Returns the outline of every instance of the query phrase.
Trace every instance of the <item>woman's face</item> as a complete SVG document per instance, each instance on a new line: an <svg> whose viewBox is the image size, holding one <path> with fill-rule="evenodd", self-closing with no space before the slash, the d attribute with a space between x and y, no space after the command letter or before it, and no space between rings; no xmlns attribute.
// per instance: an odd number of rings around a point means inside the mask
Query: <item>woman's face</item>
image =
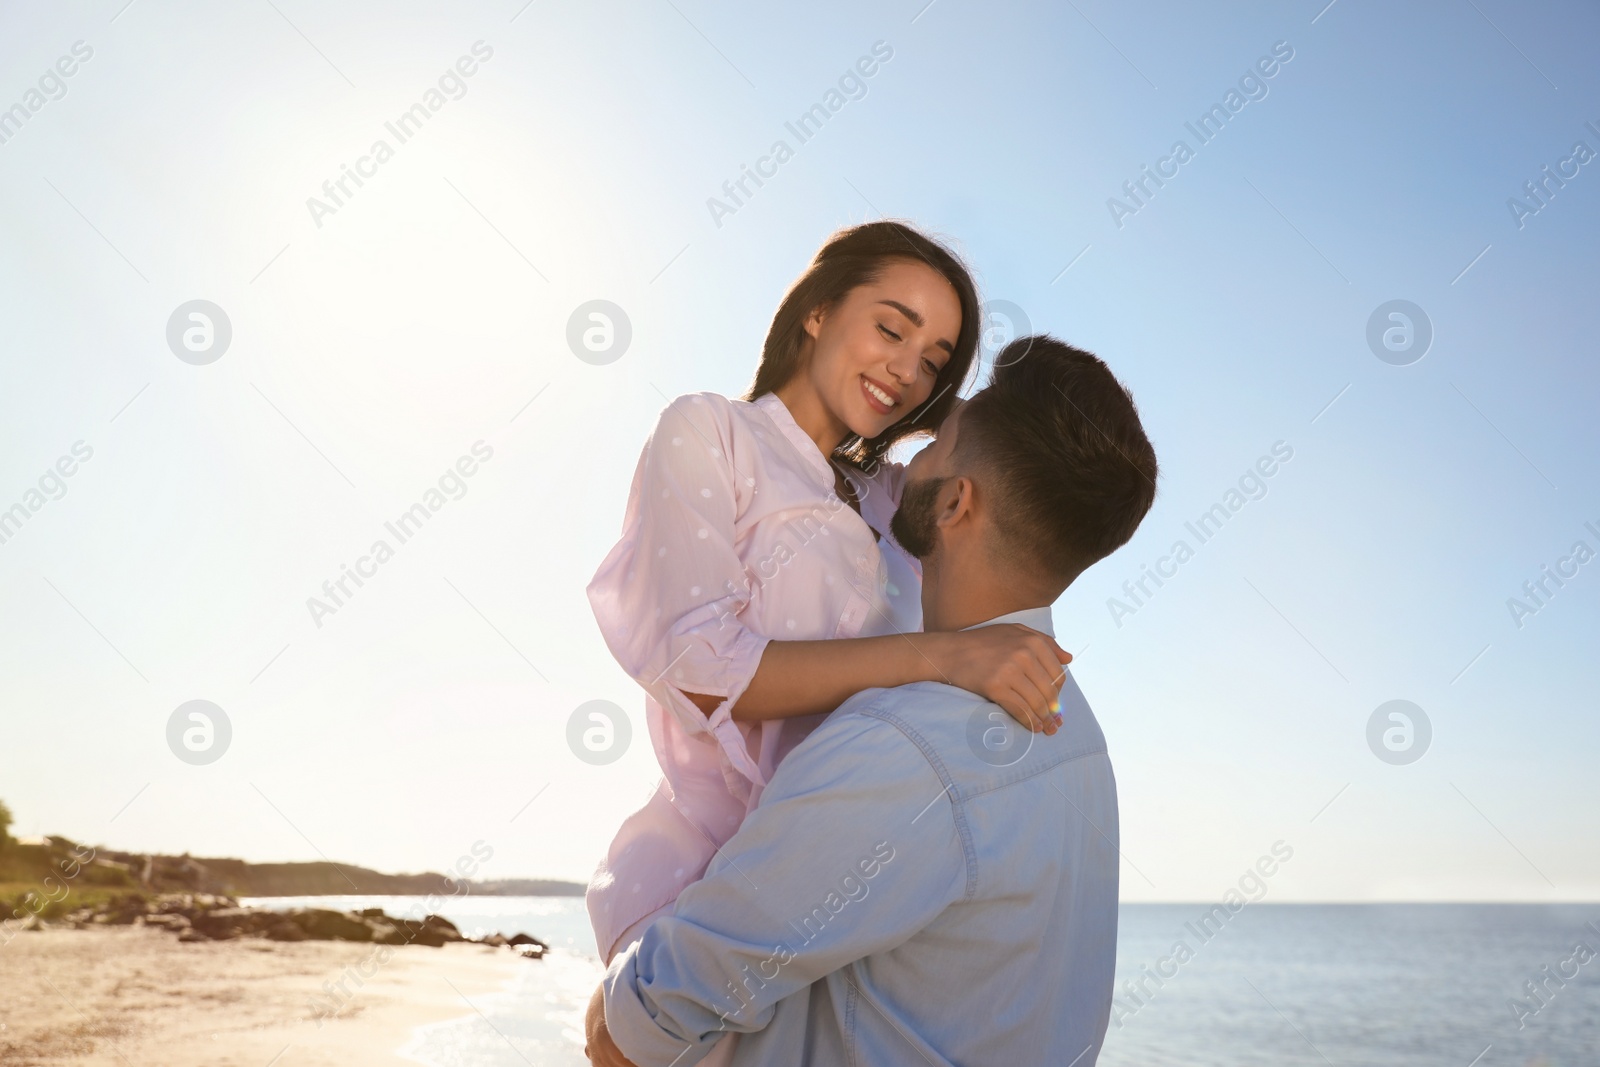
<svg viewBox="0 0 1600 1067"><path fill-rule="evenodd" d="M876 280L856 287L833 305L813 311L803 324L814 345L805 372L830 414L853 433L865 438L875 438L930 399L937 374L951 357L962 323L960 301L954 288L944 276L920 260L898 259L887 261Z"/></svg>

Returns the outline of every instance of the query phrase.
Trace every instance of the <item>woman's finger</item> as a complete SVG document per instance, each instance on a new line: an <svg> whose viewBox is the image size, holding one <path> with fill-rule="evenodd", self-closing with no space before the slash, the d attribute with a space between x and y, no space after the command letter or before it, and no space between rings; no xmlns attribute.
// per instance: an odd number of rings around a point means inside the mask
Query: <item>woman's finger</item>
<svg viewBox="0 0 1600 1067"><path fill-rule="evenodd" d="M1057 691L1050 686L1048 675L1038 663L1030 660L1024 667L1020 678L1013 683L1018 694L1026 703L1035 719L1039 722L1041 730L1048 735L1056 731L1054 716L1058 704Z"/></svg>
<svg viewBox="0 0 1600 1067"><path fill-rule="evenodd" d="M1058 713L1060 709L1060 695L1066 679L1067 671L1067 665L1059 662L1051 663L1045 661L1040 664L1041 668L1047 675L1050 695L1052 700L1051 713Z"/></svg>
<svg viewBox="0 0 1600 1067"><path fill-rule="evenodd" d="M1054 639L1049 640L1050 645L1058 662L1064 665L1069 664L1073 661L1073 655L1065 650Z"/></svg>
<svg viewBox="0 0 1600 1067"><path fill-rule="evenodd" d="M1054 722L1047 716L1041 716L1034 712L1021 693L1013 691L1011 697L1014 704L1027 709L1027 720L1019 720L1029 727L1030 732L1034 733L1053 734L1057 728Z"/></svg>
<svg viewBox="0 0 1600 1067"><path fill-rule="evenodd" d="M1040 660L1050 679L1053 704L1052 712L1059 711L1059 693L1065 681L1067 666L1072 663L1074 658L1072 654L1062 649L1052 640L1050 644L1049 654Z"/></svg>
<svg viewBox="0 0 1600 1067"><path fill-rule="evenodd" d="M1065 656L1070 661L1070 655L1062 651L1054 641L1040 635L1030 645L1033 655L1029 676L1045 692L1047 712L1053 714L1057 709L1060 689L1065 680L1065 665L1061 658Z"/></svg>
<svg viewBox="0 0 1600 1067"><path fill-rule="evenodd" d="M999 694L996 703L1021 725L1031 732L1038 732L1044 728L1044 724L1039 717L1035 716L1022 696L1013 689L1009 688Z"/></svg>
<svg viewBox="0 0 1600 1067"><path fill-rule="evenodd" d="M1047 672L1037 663L1038 649L1025 648L1008 664L1002 683L1014 692L1029 710L1031 718L1043 732L1052 733L1054 726L1052 705L1056 703L1055 691L1049 685Z"/></svg>

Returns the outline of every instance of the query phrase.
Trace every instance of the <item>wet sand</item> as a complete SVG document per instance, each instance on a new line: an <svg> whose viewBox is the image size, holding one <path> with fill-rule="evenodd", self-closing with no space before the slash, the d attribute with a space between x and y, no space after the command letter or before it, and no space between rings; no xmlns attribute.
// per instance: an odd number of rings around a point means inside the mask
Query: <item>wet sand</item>
<svg viewBox="0 0 1600 1067"><path fill-rule="evenodd" d="M371 944L325 941L285 943L251 939L185 945L166 932L141 926L20 932L0 947L0 1062L11 1067L56 1067L69 1064L114 1067L362 1067L411 1063L397 1054L418 1025L475 1014L474 1004L501 990L527 968L540 966L504 950L456 942L440 948L404 946L383 950ZM349 996L330 997L324 986L342 983Z"/></svg>

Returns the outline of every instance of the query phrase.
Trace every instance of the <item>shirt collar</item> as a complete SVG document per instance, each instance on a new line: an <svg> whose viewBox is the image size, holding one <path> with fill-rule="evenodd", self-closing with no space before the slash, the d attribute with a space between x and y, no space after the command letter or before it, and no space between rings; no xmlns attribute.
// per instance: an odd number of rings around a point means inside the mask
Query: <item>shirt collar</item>
<svg viewBox="0 0 1600 1067"><path fill-rule="evenodd" d="M833 488L835 481L835 471L828 457L824 456L814 440L799 427L784 403L775 393L765 393L755 399L753 404L765 412L779 431L791 445L824 479L828 487Z"/></svg>
<svg viewBox="0 0 1600 1067"><path fill-rule="evenodd" d="M1050 606L1025 609L1010 613L964 628L968 630L989 625L1016 623L1024 625L1054 638L1052 616Z"/></svg>

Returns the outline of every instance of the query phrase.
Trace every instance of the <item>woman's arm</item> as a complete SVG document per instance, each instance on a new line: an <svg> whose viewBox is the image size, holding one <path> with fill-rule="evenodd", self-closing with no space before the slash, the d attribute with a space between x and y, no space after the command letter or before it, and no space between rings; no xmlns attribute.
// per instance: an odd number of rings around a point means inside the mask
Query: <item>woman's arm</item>
<svg viewBox="0 0 1600 1067"><path fill-rule="evenodd" d="M1047 635L1018 624L1000 624L953 632L913 633L866 638L767 642L753 678L730 710L734 720L752 722L832 711L854 694L868 688L897 686L919 681L940 681L974 692L994 702L1031 730L1053 734L1058 727L1054 716L1065 667L1073 658ZM686 691L684 695L709 716L725 698Z"/></svg>
<svg viewBox="0 0 1600 1067"><path fill-rule="evenodd" d="M635 471L622 538L602 563L587 591L603 636L621 666L692 732L728 716L746 722L828 712L859 691L925 680L947 682L993 701L1030 729L1054 731L1051 715L1069 657L1045 635L1019 625L985 626L965 631L810 641L773 641L740 625L728 626L749 603L749 576L734 544L741 486L751 484L731 464L735 426L727 399L706 394L680 398L665 409ZM721 739L737 760L746 755L736 732Z"/></svg>

